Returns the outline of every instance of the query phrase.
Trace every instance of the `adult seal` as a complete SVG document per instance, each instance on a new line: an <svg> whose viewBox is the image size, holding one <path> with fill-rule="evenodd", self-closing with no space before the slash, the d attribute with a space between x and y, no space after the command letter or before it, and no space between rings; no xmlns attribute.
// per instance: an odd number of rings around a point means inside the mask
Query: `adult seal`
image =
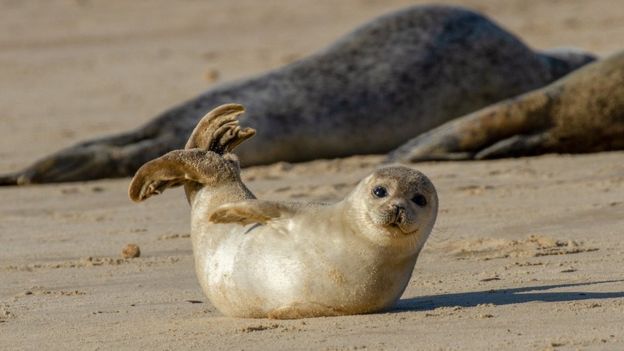
<svg viewBox="0 0 624 351"><path fill-rule="evenodd" d="M527 156L546 153L580 153L624 149L624 50L609 57L586 66L543 88L506 100L452 121L415 138L388 155L387 162L410 162L432 160L486 159L493 158Z"/></svg>
<svg viewBox="0 0 624 351"><path fill-rule="evenodd" d="M236 118L244 111L240 105L230 104L216 108L203 119L192 134L184 150L175 150L147 163L138 170L130 185L129 192L131 199L140 201L171 186L184 185L191 208L191 236L197 276L203 290L215 307L227 316L284 319L366 313L387 309L396 302L409 282L415 262L435 222L438 204L435 187L421 172L404 167L381 168L360 182L344 200L332 205L265 201L257 199L241 180L236 158L230 153L234 147L255 134L252 129L239 127Z"/></svg>
<svg viewBox="0 0 624 351"><path fill-rule="evenodd" d="M382 16L362 26L325 49L299 61L255 77L218 86L163 113L142 127L122 134L84 142L46 157L20 172L0 177L1 185L88 180L109 177L130 176L144 163L169 151L181 148L200 118L209 110L224 103L235 101L247 106L248 116L245 122L259 129L257 136L237 150L243 165L264 164L279 161L303 161L312 159L340 157L356 154L385 153L399 146L406 141L451 119L498 101L543 86L592 60L593 55L572 51L535 52L514 36L480 14L462 8L443 6L416 6Z"/></svg>

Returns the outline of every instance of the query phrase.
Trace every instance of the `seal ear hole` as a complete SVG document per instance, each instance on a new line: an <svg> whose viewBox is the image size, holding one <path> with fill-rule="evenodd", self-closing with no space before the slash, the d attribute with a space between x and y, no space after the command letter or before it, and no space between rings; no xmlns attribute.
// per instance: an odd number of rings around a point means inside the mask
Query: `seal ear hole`
<svg viewBox="0 0 624 351"><path fill-rule="evenodd" d="M372 193L375 197L379 198L383 198L387 196L388 194L388 192L386 188L378 185L373 188Z"/></svg>
<svg viewBox="0 0 624 351"><path fill-rule="evenodd" d="M427 200L425 196L421 194L416 194L411 200L417 205L421 207L423 207L427 205Z"/></svg>

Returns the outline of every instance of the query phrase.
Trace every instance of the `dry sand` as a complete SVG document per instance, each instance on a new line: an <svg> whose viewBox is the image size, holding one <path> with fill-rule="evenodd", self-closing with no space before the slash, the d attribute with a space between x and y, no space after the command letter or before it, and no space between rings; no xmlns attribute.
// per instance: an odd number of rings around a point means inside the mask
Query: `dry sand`
<svg viewBox="0 0 624 351"><path fill-rule="evenodd" d="M189 238L189 210L179 189L139 205L131 204L126 195L128 179L0 189L0 349L203 349L311 349L530 350L622 350L624 341L624 152L575 156L546 155L541 157L487 162L424 163L416 166L430 176L439 190L441 205L439 220L415 270L410 284L395 311L371 315L286 321L233 319L221 316L203 295L195 279ZM274 68L316 50L363 21L412 2L363 0L327 1L77 1L62 0L36 1L0 0L0 172L15 170L44 154L86 138L136 127L167 107L218 83ZM525 39L532 47L575 46L606 54L621 49L624 36L624 6L621 1L528 1L468 0L459 2L483 11ZM259 196L267 199L338 200L377 165L379 155L290 165L280 164L244 170L244 177ZM123 259L120 252L127 243L137 243L142 250L139 258Z"/></svg>

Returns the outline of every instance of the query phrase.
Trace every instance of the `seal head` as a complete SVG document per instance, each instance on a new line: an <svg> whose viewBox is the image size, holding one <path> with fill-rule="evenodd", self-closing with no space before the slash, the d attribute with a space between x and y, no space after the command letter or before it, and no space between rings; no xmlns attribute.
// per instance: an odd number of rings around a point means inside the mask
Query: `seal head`
<svg viewBox="0 0 624 351"><path fill-rule="evenodd" d="M361 181L347 199L351 206L352 215L357 218L361 233L377 244L393 246L404 245L406 241L411 243L410 248L420 247L419 243L424 243L435 222L438 208L438 200L435 188L430 180L419 171L405 167L394 166L380 169Z"/></svg>

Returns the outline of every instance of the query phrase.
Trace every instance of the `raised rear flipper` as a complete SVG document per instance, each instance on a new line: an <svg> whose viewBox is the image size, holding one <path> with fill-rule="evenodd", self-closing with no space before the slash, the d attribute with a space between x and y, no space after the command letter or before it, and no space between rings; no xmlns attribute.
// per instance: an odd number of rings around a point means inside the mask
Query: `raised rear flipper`
<svg viewBox="0 0 624 351"><path fill-rule="evenodd" d="M129 197L136 202L142 201L153 195L162 193L166 188L179 186L190 182L205 185L213 186L225 181L238 181L239 177L237 165L213 152L199 149L191 150L175 150L145 164L136 173L129 186Z"/></svg>
<svg viewBox="0 0 624 351"><path fill-rule="evenodd" d="M255 130L248 128L243 129L239 126L237 118L244 112L244 108L237 104L227 104L218 107L207 114L197 125L189 139L185 150L175 150L144 164L136 173L129 186L129 196L134 201L142 201L153 195L161 193L167 188L186 184L185 190L189 199L200 186L216 186L229 182L240 183L240 170L237 158L233 154L225 153L231 151L238 145L255 134Z"/></svg>
<svg viewBox="0 0 624 351"><path fill-rule="evenodd" d="M186 144L185 149L201 148L199 149L209 150L221 155L230 152L241 143L255 134L255 130L251 128L241 128L237 120L245 111L243 106L238 104L224 104L214 109L202 118L193 131Z"/></svg>

